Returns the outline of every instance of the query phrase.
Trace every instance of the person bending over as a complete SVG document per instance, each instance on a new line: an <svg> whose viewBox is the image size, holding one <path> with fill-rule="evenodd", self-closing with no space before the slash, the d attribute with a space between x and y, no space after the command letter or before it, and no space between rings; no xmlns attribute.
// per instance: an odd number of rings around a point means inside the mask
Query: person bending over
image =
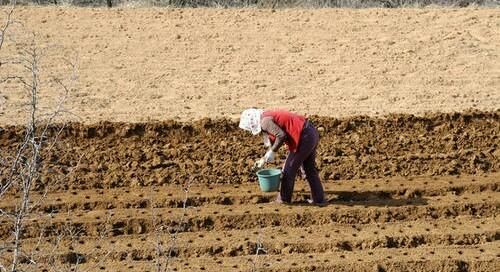
<svg viewBox="0 0 500 272"><path fill-rule="evenodd" d="M282 172L281 188L276 200L279 203L291 203L295 179L298 171L302 167L311 190L311 199L310 203L321 205L326 204L323 187L319 178L315 163L316 151L319 139L319 133L310 121L303 116L284 110L266 110L251 108L243 111L240 118L239 127L256 135L262 133L264 138L264 144L269 148L263 157L255 163L260 169L266 163L273 161L276 153L283 144L286 144L289 150Z"/></svg>

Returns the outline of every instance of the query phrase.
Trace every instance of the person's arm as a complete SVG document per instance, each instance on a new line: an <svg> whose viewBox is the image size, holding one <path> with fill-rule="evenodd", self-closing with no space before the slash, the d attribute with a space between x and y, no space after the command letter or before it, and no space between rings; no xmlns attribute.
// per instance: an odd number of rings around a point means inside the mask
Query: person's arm
<svg viewBox="0 0 500 272"><path fill-rule="evenodd" d="M263 136L263 142L265 147L269 147L270 148L272 144L272 142L271 141L268 133L264 133L262 134Z"/></svg>
<svg viewBox="0 0 500 272"><path fill-rule="evenodd" d="M275 136L275 140L271 148L272 152L277 152L286 140L287 136L286 132L273 121L272 117L264 117L261 121L261 126L262 130L266 132Z"/></svg>

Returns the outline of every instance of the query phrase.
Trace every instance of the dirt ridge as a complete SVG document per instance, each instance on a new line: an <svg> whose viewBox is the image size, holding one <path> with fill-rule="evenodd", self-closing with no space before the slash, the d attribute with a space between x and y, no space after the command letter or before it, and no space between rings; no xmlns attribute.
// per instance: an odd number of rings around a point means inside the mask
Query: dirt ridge
<svg viewBox="0 0 500 272"><path fill-rule="evenodd" d="M375 206L371 207L362 205L356 206L349 203L337 203L333 206L318 210L304 209L300 206L277 210L266 206L259 206L256 213L251 211L256 207L252 205L238 205L228 209L226 206L212 205L202 208L196 212L188 213L182 225L179 221L183 213L181 209L158 209L157 213L165 215L165 219L161 219L161 224L177 229L182 232L210 231L217 230L250 229L261 227L266 225L295 227L326 224L334 222L346 224L367 224L417 220L421 219L432 220L442 218L451 218L464 215L482 217L495 216L500 208L500 203L493 199L499 194L490 194L488 200L477 199L477 198L458 201L444 201L440 198L435 198L419 205L409 200L406 205L383 207ZM108 221L109 210L101 210L71 214L72 220L68 222L68 218L64 213L54 215L49 227L37 220L30 221L26 227L24 237L36 237L42 229L48 235L55 235L61 230L69 226L76 229L83 235L97 235L104 225L110 225L116 235L131 234L139 234L152 228L151 214L148 210L137 211L133 209L121 210L116 208L114 216ZM0 237L7 238L10 233L8 228L0 229ZM346 206L340 209L339 205ZM223 212L217 212L224 208Z"/></svg>
<svg viewBox="0 0 500 272"><path fill-rule="evenodd" d="M238 128L236 122L226 119L205 119L191 124L172 121L149 123L119 123L103 122L91 125L71 123L66 126L59 137L59 142L50 154L46 154L41 173L45 184L55 184L61 174L70 173L65 182L50 190L127 187L172 184L182 184L188 181L203 184L219 183L226 184L238 184L256 180L250 169L253 163L265 151L259 137L252 137ZM408 114L394 115L378 118L364 116L341 119L313 116L309 117L320 130L321 138L318 154L318 165L321 177L325 182L358 178L376 178L398 176L477 174L499 171L500 167L500 111L490 112L449 113L431 114L423 118ZM0 148L8 155L13 154L22 136L23 127L6 125L0 132ZM7 165L0 165L0 181L4 181L8 170ZM280 166L283 161L285 152L281 151L275 166ZM54 126L52 131L57 131L58 126Z"/></svg>

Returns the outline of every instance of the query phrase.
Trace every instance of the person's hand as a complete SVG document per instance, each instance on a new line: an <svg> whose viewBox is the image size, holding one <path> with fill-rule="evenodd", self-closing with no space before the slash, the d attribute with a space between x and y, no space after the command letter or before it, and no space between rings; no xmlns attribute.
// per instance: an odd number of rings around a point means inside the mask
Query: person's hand
<svg viewBox="0 0 500 272"><path fill-rule="evenodd" d="M268 150L265 154L263 160L264 158L265 162L271 162L273 161L275 156L275 152L274 151L270 149L271 150Z"/></svg>
<svg viewBox="0 0 500 272"><path fill-rule="evenodd" d="M262 158L258 160L254 163L253 168L256 169L254 168L258 169L262 168L264 166L265 162L264 158Z"/></svg>

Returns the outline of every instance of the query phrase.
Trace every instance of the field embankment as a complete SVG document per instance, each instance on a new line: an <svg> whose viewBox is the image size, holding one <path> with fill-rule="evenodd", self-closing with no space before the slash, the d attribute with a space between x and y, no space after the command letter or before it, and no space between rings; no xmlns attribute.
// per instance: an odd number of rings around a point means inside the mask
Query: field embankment
<svg viewBox="0 0 500 272"><path fill-rule="evenodd" d="M59 186L65 189L80 189L179 184L189 181L201 184L238 184L256 180L250 169L253 162L261 156L265 150L260 137L253 137L237 127L237 123L229 120L217 120L205 119L192 123L167 122L147 123L114 123L106 122L89 125L74 123L68 125L59 136L58 144L50 154L43 154L45 162L42 168L44 182L50 184L61 173L70 173L67 182ZM412 115L392 115L384 118L357 117L340 119L325 117L315 117L311 118L320 131L321 138L318 153L318 163L321 178L326 181L360 178L378 178L400 176L481 174L500 170L500 117L499 112L470 112L472 113L432 114L422 117L416 117ZM4 127L0 135L0 146L5 155L13 155L24 136L21 126ZM282 152L276 166L284 159L285 152ZM3 166L0 173L7 173L8 167ZM59 127L55 126L53 131L58 131Z"/></svg>

